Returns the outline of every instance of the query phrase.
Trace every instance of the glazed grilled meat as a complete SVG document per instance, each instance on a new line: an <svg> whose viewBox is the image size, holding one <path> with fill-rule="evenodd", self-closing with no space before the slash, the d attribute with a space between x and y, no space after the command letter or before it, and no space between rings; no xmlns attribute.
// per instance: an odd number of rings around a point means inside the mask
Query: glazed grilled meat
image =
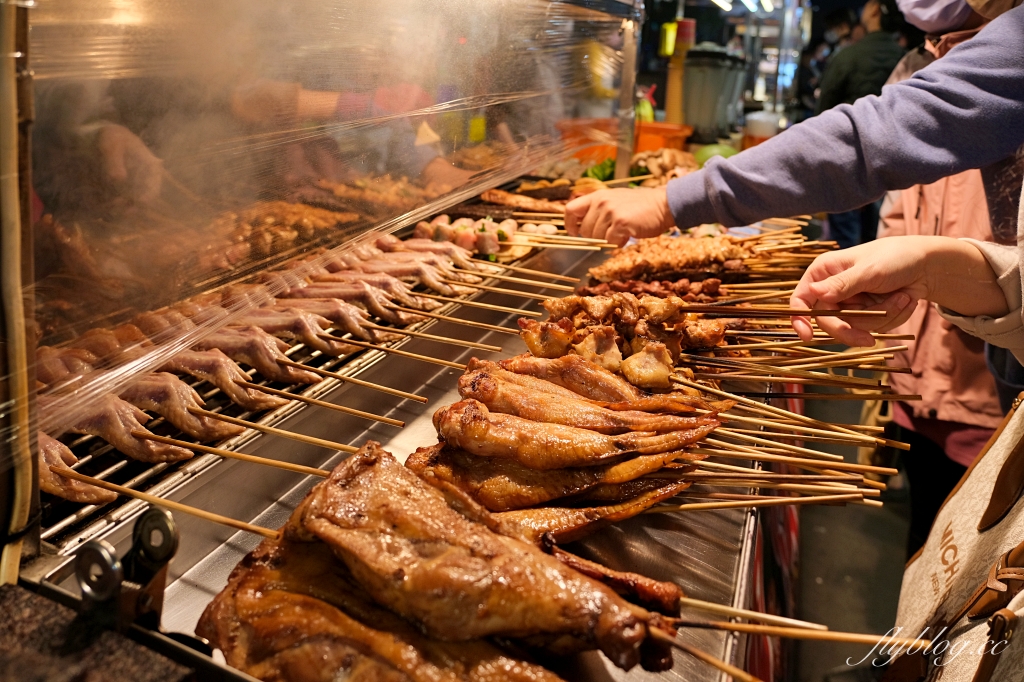
<svg viewBox="0 0 1024 682"><path fill-rule="evenodd" d="M643 349L624 360L621 366L621 373L632 385L643 388L652 389L666 389L672 387L669 378L674 368L674 360L664 344L653 342L646 343Z"/></svg>
<svg viewBox="0 0 1024 682"><path fill-rule="evenodd" d="M605 296L615 293L628 293L638 296L647 295L661 297L677 296L688 302L710 303L716 301L720 293L721 279L711 278L692 282L687 279L683 278L675 281L659 280L647 282L640 280L616 280L591 286L585 286L578 288L577 293L583 296Z"/></svg>
<svg viewBox="0 0 1024 682"><path fill-rule="evenodd" d="M645 621L620 597L606 587L563 566L560 562L526 543L497 534L451 509L441 492L427 484L374 443L370 442L331 473L297 508L285 530L289 538L324 541L351 572L357 584L378 603L417 625L430 636L456 642L491 636L513 638L534 636L575 638L601 650L620 667L627 669L639 662L639 649L647 634Z"/></svg>
<svg viewBox="0 0 1024 682"><path fill-rule="evenodd" d="M557 358L566 355L572 345L575 329L568 320L562 320L558 322L543 322L526 318L519 318L518 323L521 330L520 335L533 356L540 358Z"/></svg>
<svg viewBox="0 0 1024 682"><path fill-rule="evenodd" d="M586 429L557 424L540 423L510 415L490 412L485 405L475 400L464 400L435 411L433 422L441 438L449 444L478 456L512 459L526 467L542 470L605 464L631 454L657 454L680 450L704 437L716 428L717 422L694 428L660 435L644 432L633 432L615 436L604 435Z"/></svg>
<svg viewBox="0 0 1024 682"><path fill-rule="evenodd" d="M52 471L50 467L70 470L70 466L78 461L70 449L62 443L42 432L38 432L39 485L42 492L83 504L104 504L117 499L116 493L73 479L62 476Z"/></svg>
<svg viewBox="0 0 1024 682"><path fill-rule="evenodd" d="M406 466L422 477L429 472L437 479L454 485L491 511L507 511L533 507L558 499L581 494L601 485L622 484L658 470L670 463L700 458L683 452L641 456L610 465L540 471L528 468L510 459L478 457L442 444L421 448L408 457Z"/></svg>
<svg viewBox="0 0 1024 682"><path fill-rule="evenodd" d="M615 403L636 400L646 397L646 394L622 378L579 356L567 355L553 359L545 359L528 355L521 355L504 360L499 363L503 369L516 373L533 376L566 388L588 399Z"/></svg>
<svg viewBox="0 0 1024 682"><path fill-rule="evenodd" d="M545 507L495 513L493 517L501 524L502 532L511 534L538 545L547 537L557 543L572 542L610 524L636 516L660 502L675 496L691 485L685 481L660 481L661 485L653 490L645 492L633 499L609 506L578 508Z"/></svg>
<svg viewBox="0 0 1024 682"><path fill-rule="evenodd" d="M195 631L224 652L227 663L262 680L333 680L442 682L557 682L559 678L541 667L512 658L485 641L446 643L426 637L400 618L372 602L325 543L267 539L234 569L224 590L208 605Z"/></svg>
<svg viewBox="0 0 1024 682"><path fill-rule="evenodd" d="M712 417L685 417L634 411L615 411L600 407L580 397L569 397L537 392L484 371L475 371L464 374L458 381L459 393L464 398L477 400L484 404L490 411L513 415L535 421L572 426L605 434L619 434L631 431L639 431L659 433L683 430L710 425L715 427L718 422Z"/></svg>
<svg viewBox="0 0 1024 682"><path fill-rule="evenodd" d="M635 244L615 250L604 263L589 270L590 277L602 282L639 279L646 280L671 278L672 274L695 270L717 273L723 270L737 270L742 268L742 260L750 257L752 253L734 240L728 237L682 238L663 235L655 238L641 240Z"/></svg>

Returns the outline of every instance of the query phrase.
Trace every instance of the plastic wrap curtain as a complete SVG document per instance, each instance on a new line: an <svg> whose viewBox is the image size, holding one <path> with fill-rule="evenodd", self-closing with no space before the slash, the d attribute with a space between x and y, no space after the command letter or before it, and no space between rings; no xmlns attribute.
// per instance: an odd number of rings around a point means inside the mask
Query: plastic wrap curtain
<svg viewBox="0 0 1024 682"><path fill-rule="evenodd" d="M34 241L34 283L22 293L35 301L24 338L44 351L100 329L115 329L143 313L304 258L317 267L328 249L346 248L366 233L397 229L535 168L541 161L595 152L609 156L631 147L631 73L623 90L623 65L635 65L636 6L616 1L568 3L531 0L295 0L40 0L29 10L31 66L34 72L35 122L31 138L32 183L21 191ZM39 391L36 425L5 433L9 441L44 432L56 437L85 416L92 401L118 391L140 372L151 371L257 303L246 299L228 308L228 316L198 317L143 342L129 342L115 359L86 354L63 378L29 386Z"/></svg>

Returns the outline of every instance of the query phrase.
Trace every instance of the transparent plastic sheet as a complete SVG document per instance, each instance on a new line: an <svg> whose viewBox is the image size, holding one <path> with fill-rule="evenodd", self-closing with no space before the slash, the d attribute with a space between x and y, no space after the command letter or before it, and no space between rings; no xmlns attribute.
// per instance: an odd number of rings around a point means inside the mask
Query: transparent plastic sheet
<svg viewBox="0 0 1024 682"><path fill-rule="evenodd" d="M36 76L36 116L33 151L36 214L37 335L42 345L58 345L93 328L113 328L134 316L252 276L324 247L328 252L289 271L297 278L320 267L336 251L352 247L354 238L391 232L529 171L545 160L563 158L597 147L628 147L618 117L633 115L619 109L624 19L580 6L534 0L444 0L250 2L41 0L32 12L31 61ZM87 415L92 402L125 386L259 305L248 299L132 348L130 361L104 365L59 385L40 387L39 430L57 436ZM259 218L270 202L320 207L346 217L334 227L305 234L277 225L261 236ZM559 123L581 119L605 121L606 126L577 126L574 138L561 134ZM269 296L281 293L281 283L266 284Z"/></svg>

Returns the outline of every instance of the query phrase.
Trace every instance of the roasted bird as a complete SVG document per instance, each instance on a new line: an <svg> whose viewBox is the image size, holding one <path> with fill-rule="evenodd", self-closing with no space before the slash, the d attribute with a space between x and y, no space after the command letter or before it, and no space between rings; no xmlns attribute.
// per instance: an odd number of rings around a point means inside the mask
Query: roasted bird
<svg viewBox="0 0 1024 682"><path fill-rule="evenodd" d="M332 681L341 679L364 682L398 681L433 682L557 682L560 678L539 666L515 659L485 641L444 642L426 637L402 619L372 602L325 543L282 540L266 540L235 567L225 588L205 610L195 631L223 651L228 664L262 680Z"/></svg>
<svg viewBox="0 0 1024 682"><path fill-rule="evenodd" d="M102 504L110 502L118 498L115 493L61 475L52 471L50 467L70 470L70 466L79 460L64 444L42 432L38 433L39 485L42 492L83 504Z"/></svg>
<svg viewBox="0 0 1024 682"><path fill-rule="evenodd" d="M286 538L325 542L350 570L356 583L378 603L413 623L431 637L449 641L463 641L486 637L524 638L535 637L561 645L573 644L599 648L618 666L628 670L640 660L640 647L646 638L649 614L641 613L608 588L569 569L535 546L498 534L451 509L440 491L424 482L371 441L356 454L337 467L325 481L317 485L295 511L285 529Z"/></svg>
<svg viewBox="0 0 1024 682"><path fill-rule="evenodd" d="M571 507L549 507L501 512L491 515L500 525L502 532L535 544L541 545L545 537L559 544L578 540L607 525L636 516L658 503L675 496L691 485L688 481L663 481L655 489L644 492L635 498L609 506L577 508Z"/></svg>
<svg viewBox="0 0 1024 682"><path fill-rule="evenodd" d="M535 421L572 426L605 434L618 434L634 431L660 433L685 430L706 426L718 426L718 421L713 417L685 417L636 411L616 411L601 407L577 396L571 397L544 392L539 392L485 371L472 371L461 376L458 382L459 393L464 398L477 400L485 405L490 411L513 415Z"/></svg>
<svg viewBox="0 0 1024 682"><path fill-rule="evenodd" d="M680 450L704 437L717 427L717 419L704 426L658 435L648 432L633 432L615 436L604 435L586 429L558 424L540 423L510 415L490 412L485 405L475 400L464 400L437 410L433 417L433 423L441 438L449 444L478 456L512 459L526 467L543 470L606 464L632 454L657 454Z"/></svg>
<svg viewBox="0 0 1024 682"><path fill-rule="evenodd" d="M405 465L422 477L428 472L437 479L447 482L464 491L490 511L500 512L534 507L557 499L580 495L601 485L623 484L659 470L669 463L701 458L683 451L635 457L616 464L540 471L526 467L512 460L476 456L443 444L418 449L408 457Z"/></svg>
<svg viewBox="0 0 1024 682"><path fill-rule="evenodd" d="M663 235L655 238L641 240L636 243L613 251L604 263L589 270L590 276L599 281L630 280L672 279L697 271L715 274L723 271L743 269L743 260L754 255L741 244L728 237L688 238Z"/></svg>

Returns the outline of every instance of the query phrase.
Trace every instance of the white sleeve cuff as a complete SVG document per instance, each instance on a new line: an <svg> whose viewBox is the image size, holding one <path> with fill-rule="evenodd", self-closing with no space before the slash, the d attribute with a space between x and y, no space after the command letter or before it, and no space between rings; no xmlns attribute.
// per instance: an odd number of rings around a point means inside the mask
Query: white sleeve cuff
<svg viewBox="0 0 1024 682"><path fill-rule="evenodd" d="M1010 312L998 319L987 316L965 317L939 306L935 306L942 317L971 335L978 337L993 345L1010 350L1018 360L1024 363L1024 319L1022 319L1022 284L1019 255L1016 248L972 239L963 239L980 250L997 276L997 282L1004 296Z"/></svg>

